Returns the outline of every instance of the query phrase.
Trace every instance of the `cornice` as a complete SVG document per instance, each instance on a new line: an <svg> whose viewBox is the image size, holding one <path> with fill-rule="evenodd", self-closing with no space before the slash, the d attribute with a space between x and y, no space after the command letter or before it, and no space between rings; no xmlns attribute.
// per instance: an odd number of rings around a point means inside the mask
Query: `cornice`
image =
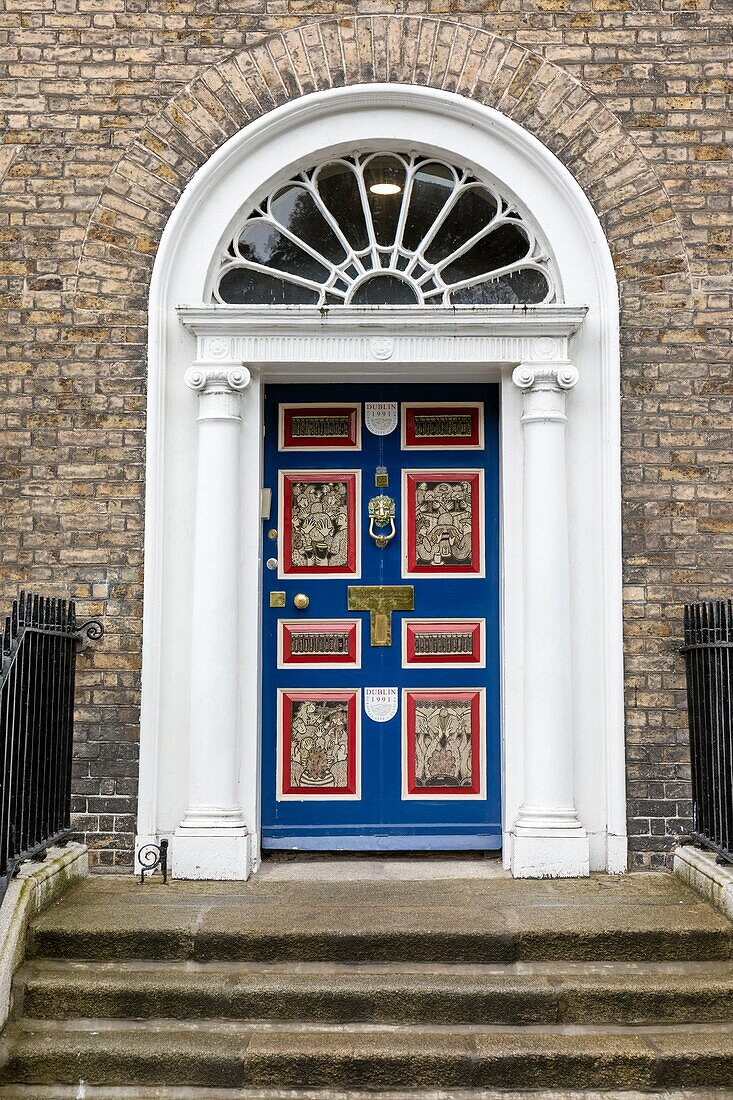
<svg viewBox="0 0 733 1100"><path fill-rule="evenodd" d="M263 365L268 363L341 362L347 363L392 362L499 363L544 362L568 359L568 341L582 324L588 308L560 305L516 307L508 306L442 308L433 306L336 308L324 311L313 307L249 307L215 306L179 307L178 315L185 328L197 337L197 361L206 363Z"/></svg>

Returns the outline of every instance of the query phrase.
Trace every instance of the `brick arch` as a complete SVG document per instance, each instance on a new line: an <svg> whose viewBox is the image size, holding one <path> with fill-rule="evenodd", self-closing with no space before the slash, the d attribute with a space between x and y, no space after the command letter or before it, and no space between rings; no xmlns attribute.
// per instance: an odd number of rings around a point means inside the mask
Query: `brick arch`
<svg viewBox="0 0 733 1100"><path fill-rule="evenodd" d="M107 323L126 325L143 322L153 262L162 231L175 204L194 173L225 140L273 108L308 93L346 85L385 82L427 86L460 94L504 113L539 139L573 174L596 211L608 239L623 297L653 310L656 299L668 309L670 292L691 293L686 249L668 196L654 169L615 115L565 70L515 43L454 20L414 16L356 16L326 19L274 35L211 66L167 104L126 149L104 187L90 220L78 267L75 301L76 322L96 320L103 309Z"/></svg>

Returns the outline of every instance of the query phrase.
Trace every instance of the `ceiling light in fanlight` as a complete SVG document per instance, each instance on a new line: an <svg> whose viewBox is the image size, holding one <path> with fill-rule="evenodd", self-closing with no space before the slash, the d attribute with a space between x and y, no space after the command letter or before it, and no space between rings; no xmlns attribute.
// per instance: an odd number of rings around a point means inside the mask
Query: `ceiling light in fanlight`
<svg viewBox="0 0 733 1100"><path fill-rule="evenodd" d="M383 182L373 183L369 188L369 191L373 194L380 196L393 196L401 193L402 188L397 183Z"/></svg>

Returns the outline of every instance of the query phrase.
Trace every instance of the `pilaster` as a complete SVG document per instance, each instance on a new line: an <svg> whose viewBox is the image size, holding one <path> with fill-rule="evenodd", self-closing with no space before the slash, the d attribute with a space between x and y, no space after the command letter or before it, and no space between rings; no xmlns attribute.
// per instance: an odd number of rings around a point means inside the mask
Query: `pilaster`
<svg viewBox="0 0 733 1100"><path fill-rule="evenodd" d="M187 808L172 841L173 877L195 879L244 879L248 873L248 834L238 795L239 711L238 683L239 679L240 484L241 395L251 381L247 367L203 364L192 367L185 375L185 384L198 394L198 444L192 612L192 638L190 672L189 776Z"/></svg>
<svg viewBox="0 0 733 1100"><path fill-rule="evenodd" d="M523 799L513 829L512 872L517 877L577 877L589 874L589 842L575 809L573 778L573 718L569 554L565 440L567 395L580 379L576 367L567 361L520 364L513 372L513 381L524 394L522 421L524 442L523 497L523 648Z"/></svg>

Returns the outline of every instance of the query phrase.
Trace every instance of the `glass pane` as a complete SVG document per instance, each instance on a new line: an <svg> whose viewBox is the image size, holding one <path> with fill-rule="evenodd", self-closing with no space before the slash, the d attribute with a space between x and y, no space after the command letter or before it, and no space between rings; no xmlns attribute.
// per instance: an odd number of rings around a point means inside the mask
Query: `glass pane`
<svg viewBox="0 0 733 1100"><path fill-rule="evenodd" d="M356 251L366 247L369 243L357 180L354 172L345 164L336 163L326 165L319 169L317 176L317 185L319 193L328 210L336 219L345 237Z"/></svg>
<svg viewBox="0 0 733 1100"><path fill-rule="evenodd" d="M318 303L319 294L315 291L276 277L242 268L236 268L227 272L221 280L219 286L219 295L224 303L235 305L252 305L256 304L283 305L297 304L314 305Z"/></svg>
<svg viewBox="0 0 733 1100"><path fill-rule="evenodd" d="M459 197L426 251L426 260L432 264L444 259L488 224L495 215L497 208L495 200L490 193L483 188L477 187L464 191Z"/></svg>
<svg viewBox="0 0 733 1100"><path fill-rule="evenodd" d="M404 193L406 174L404 163L396 157L386 156L377 156L370 160L364 170L364 177L376 240L379 245L393 245Z"/></svg>
<svg viewBox="0 0 733 1100"><path fill-rule="evenodd" d="M377 275L368 279L357 288L349 304L356 305L414 305L419 300L416 290L406 282L393 276L387 275Z"/></svg>
<svg viewBox="0 0 733 1100"><path fill-rule="evenodd" d="M430 162L421 166L413 178L411 196L403 234L403 246L411 250L417 249L453 191L455 183L453 174L447 166L434 162Z"/></svg>
<svg viewBox="0 0 733 1100"><path fill-rule="evenodd" d="M334 264L341 264L347 256L335 234L322 215L309 192L303 187L292 185L282 189L271 202L270 209L275 218L287 229Z"/></svg>
<svg viewBox="0 0 733 1100"><path fill-rule="evenodd" d="M516 224L504 224L478 242L473 247L442 270L443 279L447 283L453 283L472 278L526 258L529 250L529 242L524 232Z"/></svg>
<svg viewBox="0 0 733 1100"><path fill-rule="evenodd" d="M247 225L239 238L238 247L241 258L319 282L324 282L329 278L330 270L311 257L277 230L264 222L252 222Z"/></svg>
<svg viewBox="0 0 733 1100"><path fill-rule="evenodd" d="M501 276L497 279L488 281L452 292L450 296L453 305L527 304L538 304L544 301L548 292L549 285L544 273L535 269L529 268Z"/></svg>

